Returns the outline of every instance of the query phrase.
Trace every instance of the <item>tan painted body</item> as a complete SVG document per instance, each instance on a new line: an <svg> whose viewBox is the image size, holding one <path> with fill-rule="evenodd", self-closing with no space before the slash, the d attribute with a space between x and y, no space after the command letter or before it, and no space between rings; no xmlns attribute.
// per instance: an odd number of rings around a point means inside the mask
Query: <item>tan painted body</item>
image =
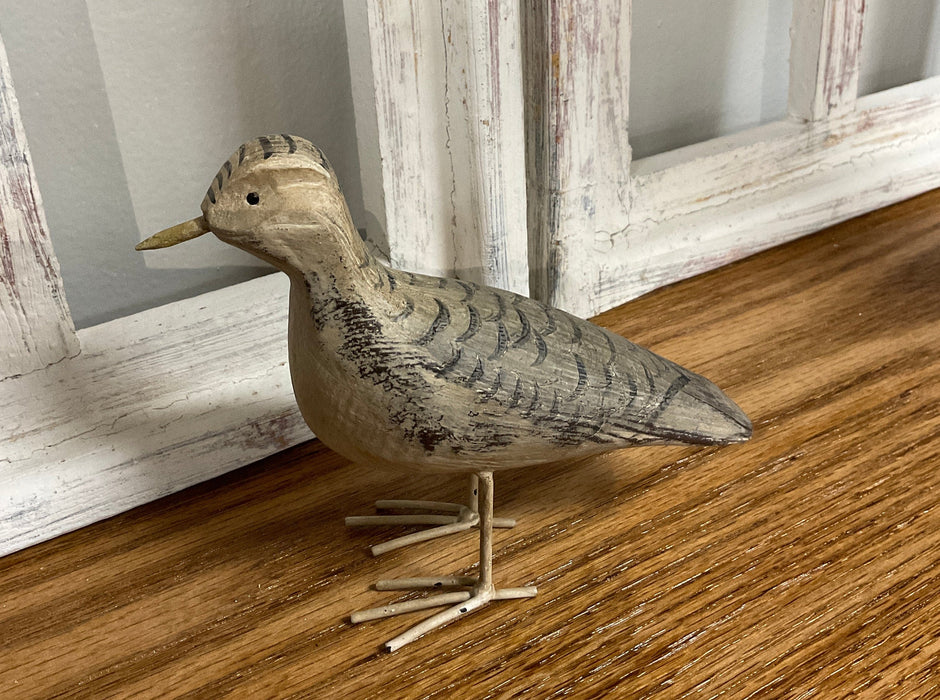
<svg viewBox="0 0 940 700"><path fill-rule="evenodd" d="M458 280L430 277L389 269L370 256L355 229L332 169L314 146L297 137L267 137L242 147L223 167L203 203L204 217L187 226L186 238L201 228L276 265L291 278L289 356L294 393L307 424L327 445L351 459L387 467L426 470L489 471L552 462L641 444L678 442L711 444L743 441L750 435L750 423L737 406L709 381L598 326L519 295ZM165 234L170 245L181 240L178 226Z"/></svg>
<svg viewBox="0 0 940 700"><path fill-rule="evenodd" d="M683 441L665 431L643 433L624 424L612 427L619 415L593 422L583 415L590 410L601 416L626 403L627 385L607 390L604 371L614 349L633 352L671 380L637 389L635 423L641 422L644 411L649 415L677 376L697 377L689 373L679 375L674 365L588 323L509 293L450 282L443 287L435 279L392 272L373 261L357 285L346 294L367 304L383 327L388 354L398 364L387 383L372 375L360 376L360 366L336 354L350 329L329 321L318 328L314 319L319 302L299 277L292 278L289 341L291 375L298 404L308 425L328 446L356 461L384 466L436 470L504 469L539 464L601 452L633 444ZM709 408L694 400L669 416L672 430L685 429L691 442L709 439L693 432L709 420ZM414 435L414 416L400 393L409 389L421 395L421 415L449 437L435 445ZM540 351L534 340L516 347L513 342L524 332L517 309L529 323L530 335L554 324L555 330L540 340L550 347L542 368L532 366ZM426 335L438 313L438 300L449 310L450 322L428 346L415 342ZM489 359L497 345L500 321L508 334L501 366L491 371ZM481 318L478 345L455 342L471 326L471 307ZM457 346L463 352L452 373L458 381L421 368L452 362ZM631 371L644 382L649 376L622 358L612 365L616 380ZM588 376L581 396L570 398L577 390L579 378L576 353ZM576 430L580 424L582 439L560 440L563 430ZM412 322L395 318L410 305L414 306ZM418 368L426 386L414 387L414 368ZM394 290L378 282L384 275L396 280ZM468 379L480 365L484 371L471 386ZM591 441L605 426L609 431L603 441ZM474 289L472 303L462 303L468 288ZM495 323L501 308L511 310ZM580 332L580 341L575 341L575 326Z"/></svg>
<svg viewBox="0 0 940 700"><path fill-rule="evenodd" d="M286 272L291 280L288 349L293 390L304 420L324 443L352 460L379 467L472 473L468 505L418 501L379 501L379 509L445 511L423 515L384 515L347 518L347 525L433 524L438 526L373 547L373 554L478 526L480 533L479 575L412 578L377 582L378 590L469 588L353 613L354 623L437 606L452 605L385 643L390 651L493 601L536 596L536 587L496 588L492 573L492 529L515 524L493 516L493 471L536 465L642 444L676 442L706 444L738 443L750 437L751 425L745 414L710 381L587 321L513 293L457 280L417 275L388 268L369 255L353 224L334 173L318 149L305 140L283 134L246 143L223 165L202 203L203 216L143 241L141 249L172 245L210 230L223 241L248 251Z"/></svg>

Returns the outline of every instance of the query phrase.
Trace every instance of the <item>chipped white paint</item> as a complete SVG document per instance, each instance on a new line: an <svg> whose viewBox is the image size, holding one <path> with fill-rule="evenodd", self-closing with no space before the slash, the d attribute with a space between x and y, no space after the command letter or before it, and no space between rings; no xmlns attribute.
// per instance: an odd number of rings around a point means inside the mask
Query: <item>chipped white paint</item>
<svg viewBox="0 0 940 700"><path fill-rule="evenodd" d="M826 1L821 18L803 17L819 3L799 2L795 4L794 75L803 80L811 73L812 96L795 87L793 101L809 121L786 120L630 163L627 129L627 93L629 21L611 16L630 3L557 3L530 9L526 18L529 139L530 228L533 233L532 262L536 293L544 300L578 315L592 315L660 286L691 276L836 222L940 186L940 77L857 99L858 48L864 7L861 0Z"/></svg>
<svg viewBox="0 0 940 700"><path fill-rule="evenodd" d="M53 252L40 197L12 83L4 46L0 41L0 378L37 370L78 353L78 343L65 299L58 264Z"/></svg>
<svg viewBox="0 0 940 700"><path fill-rule="evenodd" d="M792 116L811 121L848 114L855 108L858 90L859 60L862 36L865 0L795 0L791 33L791 50L789 96L789 111Z"/></svg>
<svg viewBox="0 0 940 700"><path fill-rule="evenodd" d="M781 122L634 162L631 183L632 209L623 229L610 236L596 229L593 233L561 229L559 246L568 268L559 278L553 303L578 315L592 315L661 286L722 265L837 222L940 186L940 78L934 78L859 99L856 111L841 118L807 123Z"/></svg>
<svg viewBox="0 0 940 700"><path fill-rule="evenodd" d="M533 237L530 264L533 269L533 293L542 300L555 303L558 289L590 290L592 271L584 259L597 238L608 239L628 226L630 214L630 173L631 151L628 140L630 3L619 0L580 0L572 2L535 3L528 7L525 23L527 73L526 80L529 162L529 229Z"/></svg>
<svg viewBox="0 0 940 700"><path fill-rule="evenodd" d="M279 273L79 331L82 354L38 372L0 381L0 423L3 427L0 472L0 554L7 553L120 512L253 461L311 437L295 406L287 364L286 335L288 280Z"/></svg>
<svg viewBox="0 0 940 700"><path fill-rule="evenodd" d="M274 275L74 333L67 309L5 57L0 44L0 479L0 556L120 512L260 458L311 436L294 404L286 361L287 280Z"/></svg>
<svg viewBox="0 0 940 700"><path fill-rule="evenodd" d="M520 14L518 3L500 0L483 4L446 0L418 4L400 0L369 0L368 9L380 153L382 157L390 259L394 267L433 274L456 274L462 278L528 294Z"/></svg>

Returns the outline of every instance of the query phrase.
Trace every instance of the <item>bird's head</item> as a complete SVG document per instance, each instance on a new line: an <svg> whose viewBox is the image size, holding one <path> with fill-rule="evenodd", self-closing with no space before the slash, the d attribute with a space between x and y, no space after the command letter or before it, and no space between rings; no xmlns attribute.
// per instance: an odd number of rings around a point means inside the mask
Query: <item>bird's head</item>
<svg viewBox="0 0 940 700"><path fill-rule="evenodd" d="M352 247L358 252L359 238L354 229L333 169L318 148L305 139L284 134L261 137L243 144L222 166L212 181L201 206L203 215L158 233L136 245L136 250L148 250L172 246L211 231L222 241L243 249L289 272L303 267L298 256L327 257L337 249Z"/></svg>

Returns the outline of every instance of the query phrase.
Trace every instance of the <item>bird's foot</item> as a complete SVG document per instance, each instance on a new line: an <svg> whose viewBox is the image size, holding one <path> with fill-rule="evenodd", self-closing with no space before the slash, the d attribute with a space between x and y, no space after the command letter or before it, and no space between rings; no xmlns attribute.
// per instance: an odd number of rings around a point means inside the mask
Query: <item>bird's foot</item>
<svg viewBox="0 0 940 700"><path fill-rule="evenodd" d="M429 529L405 535L371 547L371 551L374 556L405 546L463 531L479 526L480 516L477 510L458 503L412 500L380 500L375 503L376 510L395 510L424 511L405 514L395 514L346 517L345 522L347 527L396 525L433 525ZM517 522L513 519L503 518L493 518L493 526L500 528L513 528Z"/></svg>
<svg viewBox="0 0 940 700"><path fill-rule="evenodd" d="M468 588L469 590L448 592L427 597L355 612L350 617L352 624L440 606L451 606L416 625L385 643L386 651L394 651L426 634L484 606L491 601L534 597L538 590L533 586L498 589L492 586L479 585L476 577L460 576L445 576L447 577L380 580L375 585L375 589L383 591L421 589Z"/></svg>

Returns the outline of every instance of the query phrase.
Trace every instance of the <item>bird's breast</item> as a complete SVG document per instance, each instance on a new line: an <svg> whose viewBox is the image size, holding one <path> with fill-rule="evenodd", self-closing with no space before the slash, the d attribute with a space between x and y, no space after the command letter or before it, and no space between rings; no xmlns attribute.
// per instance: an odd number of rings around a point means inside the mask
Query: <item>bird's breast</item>
<svg viewBox="0 0 940 700"><path fill-rule="evenodd" d="M354 294L313 297L308 289L292 284L288 345L291 377L298 408L312 431L329 447L355 461L417 467L426 466L437 445L449 436L440 425L440 417L428 412L428 406L434 403L435 388L417 354L409 354L408 345L388 333L387 319L362 297Z"/></svg>

